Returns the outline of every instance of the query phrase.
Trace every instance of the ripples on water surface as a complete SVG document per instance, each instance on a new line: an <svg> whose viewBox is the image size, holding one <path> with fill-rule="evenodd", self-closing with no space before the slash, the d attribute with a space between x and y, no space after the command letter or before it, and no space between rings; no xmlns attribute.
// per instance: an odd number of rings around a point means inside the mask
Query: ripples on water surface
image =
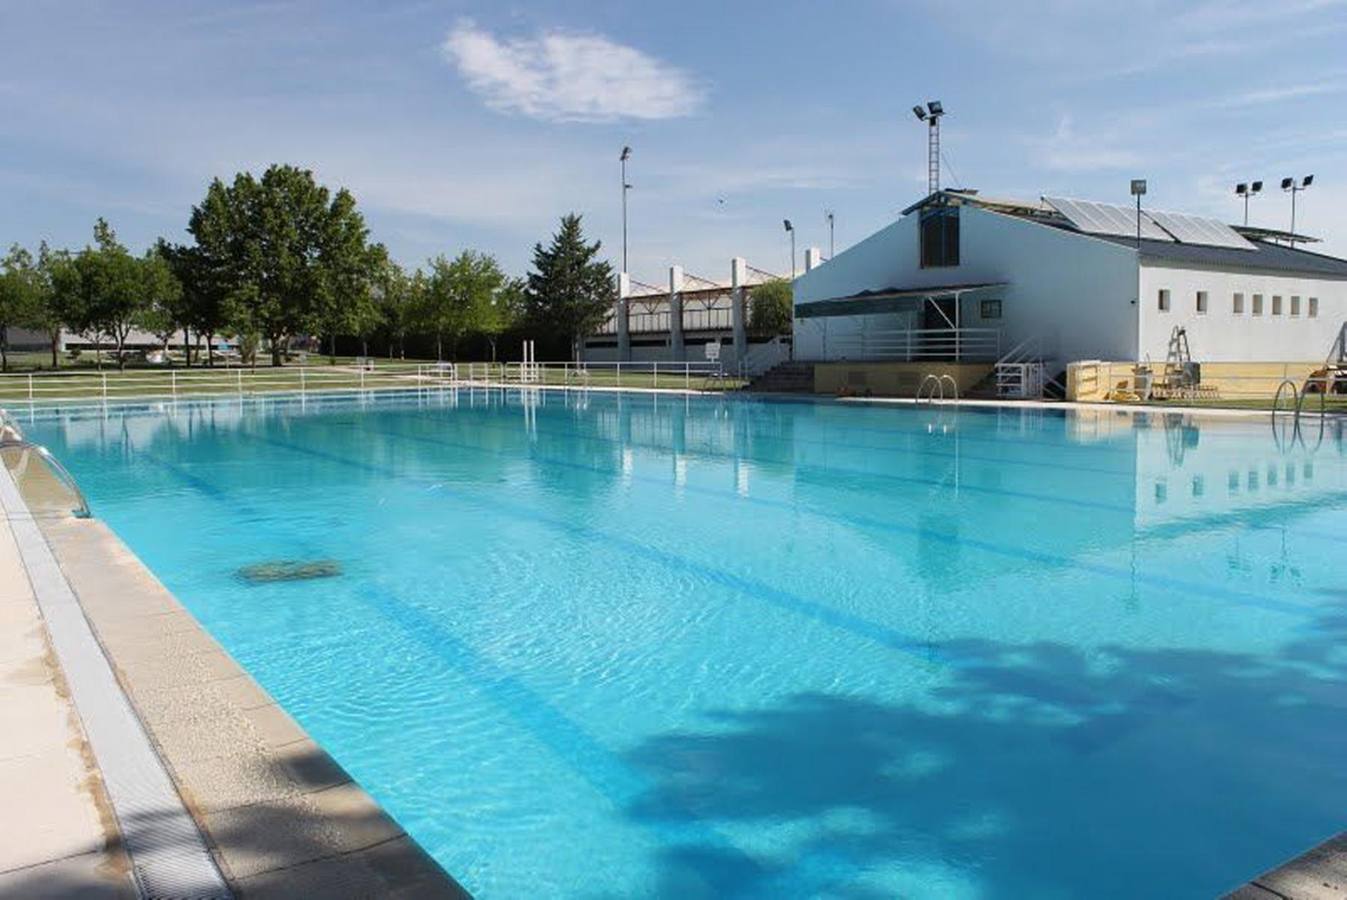
<svg viewBox="0 0 1347 900"><path fill-rule="evenodd" d="M1275 436L1265 418L1230 420L1107 412L963 411L640 395L460 391L361 398L224 402L33 413L24 427L66 461L103 517L245 667L464 884L481 897L804 896L977 898L1211 896L1340 829L1347 804L1347 464L1340 422ZM335 560L339 576L248 585L239 567L274 561Z"/></svg>

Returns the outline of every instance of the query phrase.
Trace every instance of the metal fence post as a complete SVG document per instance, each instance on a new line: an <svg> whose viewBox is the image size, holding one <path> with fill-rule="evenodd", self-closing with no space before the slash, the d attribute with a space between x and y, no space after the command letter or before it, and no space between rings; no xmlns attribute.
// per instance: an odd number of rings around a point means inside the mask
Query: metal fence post
<svg viewBox="0 0 1347 900"><path fill-rule="evenodd" d="M242 379L242 369L240 368L236 370L236 376L237 394L241 397L243 392Z"/></svg>
<svg viewBox="0 0 1347 900"><path fill-rule="evenodd" d="M622 365L620 361L618 361L616 367L616 386L621 387L621 371Z"/></svg>
<svg viewBox="0 0 1347 900"><path fill-rule="evenodd" d="M176 400L177 393L176 388L176 372L170 369L171 383L171 396Z"/></svg>
<svg viewBox="0 0 1347 900"><path fill-rule="evenodd" d="M34 391L33 376L30 372L27 377L28 387L28 397L30 404L34 401Z"/></svg>
<svg viewBox="0 0 1347 900"><path fill-rule="evenodd" d="M107 399L107 377L106 373L101 373L101 382L102 398L105 403Z"/></svg>
<svg viewBox="0 0 1347 900"><path fill-rule="evenodd" d="M359 377L360 389L364 392L365 386L365 370L362 364L359 370Z"/></svg>
<svg viewBox="0 0 1347 900"><path fill-rule="evenodd" d="M306 395L306 368L302 366L299 368L299 372L301 387L301 394Z"/></svg>
<svg viewBox="0 0 1347 900"><path fill-rule="evenodd" d="M653 364L653 387L658 388L658 363L656 360Z"/></svg>

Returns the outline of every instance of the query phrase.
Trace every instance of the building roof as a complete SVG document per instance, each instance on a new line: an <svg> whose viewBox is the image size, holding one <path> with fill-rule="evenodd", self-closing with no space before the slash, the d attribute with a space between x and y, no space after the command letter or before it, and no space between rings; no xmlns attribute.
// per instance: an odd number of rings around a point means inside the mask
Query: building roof
<svg viewBox="0 0 1347 900"><path fill-rule="evenodd" d="M1233 268L1250 269L1292 275L1308 275L1316 277L1347 280L1347 260L1259 240L1251 240L1253 251L1217 246L1142 239L1140 248L1142 261L1155 261L1226 269ZM1132 248L1136 244L1136 239L1109 235L1090 235L1097 238Z"/></svg>
<svg viewBox="0 0 1347 900"><path fill-rule="evenodd" d="M1207 220L1175 214L1156 213L1159 228L1150 229L1150 233L1172 236L1173 240L1141 238L1141 260L1230 269L1245 269L1332 279L1347 279L1347 260L1301 249L1290 242L1317 243L1317 238L1270 229L1252 228L1238 225L1226 226ZM1034 201L987 197L974 190L939 190L905 209L905 215L934 203L945 205L969 205L1129 247L1136 246L1136 239L1129 228L1118 228L1109 233L1082 227L1059 209L1065 203L1083 203L1079 201L1053 201L1047 198ZM1188 221L1207 225L1207 235L1174 228ZM1209 237L1223 229L1230 239L1224 246L1209 241ZM1109 207L1109 204L1090 204L1085 200L1085 206Z"/></svg>

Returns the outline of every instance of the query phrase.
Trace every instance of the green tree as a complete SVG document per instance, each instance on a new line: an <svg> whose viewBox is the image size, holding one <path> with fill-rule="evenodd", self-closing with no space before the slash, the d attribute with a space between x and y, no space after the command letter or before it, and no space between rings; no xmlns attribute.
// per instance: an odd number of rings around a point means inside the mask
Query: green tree
<svg viewBox="0 0 1347 900"><path fill-rule="evenodd" d="M536 243L533 254L533 270L527 278L527 302L529 318L536 326L560 332L570 340L577 355L583 340L603 323L612 307L616 294L613 271L609 263L597 259L602 242L587 244L584 239L579 214L569 214L562 218L560 228L547 248Z"/></svg>
<svg viewBox="0 0 1347 900"><path fill-rule="evenodd" d="M436 337L437 359L444 360L443 343L446 338L450 340L451 356L456 356L458 340L470 331L479 330L486 317L483 310L490 305L507 280L494 256L466 249L452 260L439 256L431 261L418 319L420 326Z"/></svg>
<svg viewBox="0 0 1347 900"><path fill-rule="evenodd" d="M52 369L59 368L59 355L61 336L64 325L55 291L54 272L62 265L68 265L69 253L65 250L52 250L44 241L39 245L37 268L39 277L40 301L36 309L32 327L45 332L49 342Z"/></svg>
<svg viewBox="0 0 1347 900"><path fill-rule="evenodd" d="M424 290L424 277L419 270L409 277L399 265L390 259L385 261L375 293L376 302L379 309L379 326L387 334L390 358L395 352L399 358L405 359L405 338L415 323L416 313L421 304L421 296Z"/></svg>
<svg viewBox="0 0 1347 900"><path fill-rule="evenodd" d="M757 336L770 337L790 333L792 329L793 303L793 290L790 282L784 279L774 279L752 288L749 297L749 330Z"/></svg>
<svg viewBox="0 0 1347 900"><path fill-rule="evenodd" d="M209 260L199 247L169 244L161 239L155 249L165 260L181 286L179 324L183 331L186 362L189 367L192 363L191 352L193 335L206 340L206 365L214 366L213 347L216 336L224 331L231 316L227 288L218 274L209 267Z"/></svg>
<svg viewBox="0 0 1347 900"><path fill-rule="evenodd" d="M333 194L313 180L312 172L291 166L273 165L258 179L250 173L239 173L228 187L218 179L212 182L202 203L193 208L189 226L206 269L223 290L233 327L241 334L259 334L269 341L273 365L280 365L290 337L337 322L342 309L360 301L374 275L375 256L366 244L368 233L353 197L343 189Z"/></svg>
<svg viewBox="0 0 1347 900"><path fill-rule="evenodd" d="M99 366L102 362L102 338L109 337L116 347L119 367L124 367L125 342L139 314L142 295L138 262L117 239L116 234L106 221L99 218L94 227L95 246L87 246L76 255L56 262L52 270L55 308L60 320L72 330L93 337Z"/></svg>
<svg viewBox="0 0 1347 900"><path fill-rule="evenodd" d="M495 362L497 358L498 342L501 335L515 326L523 316L526 300L526 285L523 279L509 278L491 294L487 304L479 306L473 313L473 329L479 332L488 340L491 350L491 361Z"/></svg>
<svg viewBox="0 0 1347 900"><path fill-rule="evenodd" d="M187 314L183 304L183 290L168 261L158 249L151 249L145 256L137 261L140 301L135 320L137 326L157 337L166 356L171 336L185 323Z"/></svg>
<svg viewBox="0 0 1347 900"><path fill-rule="evenodd" d="M40 322L40 312L43 301L42 276L29 251L17 244L12 246L0 266L0 371L8 371L8 359L10 328L31 328Z"/></svg>

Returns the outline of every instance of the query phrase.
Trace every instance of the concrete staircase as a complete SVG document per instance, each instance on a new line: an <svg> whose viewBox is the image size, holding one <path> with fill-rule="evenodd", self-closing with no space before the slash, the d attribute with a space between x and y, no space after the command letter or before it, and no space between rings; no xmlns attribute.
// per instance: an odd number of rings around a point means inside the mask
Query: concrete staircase
<svg viewBox="0 0 1347 900"><path fill-rule="evenodd" d="M769 393L812 393L814 389L814 363L787 360L780 363L753 379L745 389L749 391Z"/></svg>

